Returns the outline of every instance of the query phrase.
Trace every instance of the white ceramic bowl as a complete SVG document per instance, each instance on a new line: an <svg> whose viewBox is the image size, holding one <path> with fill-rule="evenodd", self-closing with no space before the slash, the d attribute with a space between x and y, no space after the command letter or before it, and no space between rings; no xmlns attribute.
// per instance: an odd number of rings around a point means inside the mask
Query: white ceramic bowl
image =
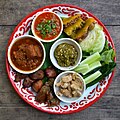
<svg viewBox="0 0 120 120"><path fill-rule="evenodd" d="M80 62L82 58L82 50L79 44L74 40L70 38L62 38L58 40L57 40L52 46L50 50L50 58L53 65L57 68L64 71L69 70L71 70L77 67ZM77 61L76 61L75 65L67 67L63 67L58 64L56 59L54 55L54 52L58 45L62 44L63 43L67 43L73 45L76 49L78 53Z"/></svg>
<svg viewBox="0 0 120 120"><path fill-rule="evenodd" d="M86 89L86 85L84 80L81 75L73 71L66 71L61 73L56 77L56 78L54 82L54 87L53 85L54 89L54 92L55 94L58 98L59 99L64 102L69 103L70 103L74 102L78 100L83 96L78 97L74 97L70 98L63 96L59 96L57 95L57 91L59 91L59 87L56 86L56 83L58 83L62 77L71 73L75 73L80 77L83 82L84 89L83 90L82 95L83 95Z"/></svg>
<svg viewBox="0 0 120 120"><path fill-rule="evenodd" d="M62 34L63 28L63 24L62 20L56 13L47 11L42 11L44 12L41 12L33 19L31 27L32 32L35 37L43 42L52 42L56 40L57 38L58 40L58 37ZM37 18L43 14L46 13L51 13L55 15L55 17L56 15L59 20L61 27L59 34L53 39L46 40L39 37L35 32L35 27L34 29L35 23Z"/></svg>
<svg viewBox="0 0 120 120"><path fill-rule="evenodd" d="M45 48L44 47L41 41L40 41L34 37L30 35L24 35L19 37L18 37L14 39L11 43L8 48L8 60L13 69L20 73L27 74L29 74L35 72L42 67L43 64L45 60L46 56ZM17 68L13 63L11 59L11 54L10 56L11 49L15 42L18 40L22 39L23 38L32 38L38 41L43 50L43 59L41 63L38 67L34 69L29 71L25 71Z"/></svg>

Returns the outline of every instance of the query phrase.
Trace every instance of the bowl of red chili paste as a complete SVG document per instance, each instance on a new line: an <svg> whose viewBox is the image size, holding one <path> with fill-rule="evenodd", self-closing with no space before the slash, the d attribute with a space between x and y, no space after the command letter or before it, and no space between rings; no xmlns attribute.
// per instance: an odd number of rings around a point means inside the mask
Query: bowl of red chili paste
<svg viewBox="0 0 120 120"><path fill-rule="evenodd" d="M45 60L46 54L45 49L41 41L40 41L33 36L27 35L23 35L25 36L21 36L17 38L16 38L13 40L8 48L8 60L13 69L20 73L27 74L29 74L35 72L42 67L43 64Z"/></svg>
<svg viewBox="0 0 120 120"><path fill-rule="evenodd" d="M63 25L62 20L56 13L52 12L45 11L43 12L42 12L34 18L31 26L32 32L34 36L43 42L51 42L56 40L61 34L63 30Z"/></svg>

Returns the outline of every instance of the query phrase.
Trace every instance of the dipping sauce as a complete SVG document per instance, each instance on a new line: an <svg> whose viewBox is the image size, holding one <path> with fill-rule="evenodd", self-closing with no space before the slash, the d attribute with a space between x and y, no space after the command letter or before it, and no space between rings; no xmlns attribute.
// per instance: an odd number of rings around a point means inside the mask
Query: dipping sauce
<svg viewBox="0 0 120 120"><path fill-rule="evenodd" d="M77 60L78 54L77 50L76 49L73 45L67 43L63 43L59 45L58 45L56 49L55 50L54 54L57 61L60 66L65 67L74 66Z"/></svg>
<svg viewBox="0 0 120 120"><path fill-rule="evenodd" d="M51 40L55 38L59 35L60 32L62 27L61 22L58 16L55 14L51 12L45 12L41 14L35 19L34 26L34 30L36 35L40 38L46 40Z"/></svg>
<svg viewBox="0 0 120 120"><path fill-rule="evenodd" d="M26 71L34 70L35 69L42 63L44 54L43 55L43 50L41 45L38 41L33 38L25 37L26 38L21 38L16 41L11 48L10 52L11 60L16 67L21 70Z"/></svg>

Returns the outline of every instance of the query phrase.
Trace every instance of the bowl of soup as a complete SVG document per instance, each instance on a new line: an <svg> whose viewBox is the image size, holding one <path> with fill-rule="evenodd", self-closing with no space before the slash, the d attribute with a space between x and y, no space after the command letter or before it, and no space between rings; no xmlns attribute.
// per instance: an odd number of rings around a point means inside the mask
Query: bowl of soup
<svg viewBox="0 0 120 120"><path fill-rule="evenodd" d="M61 34L63 30L63 24L62 20L56 13L52 12L44 11L45 12L41 12L34 18L31 26L32 32L35 37L43 42L51 42L56 40Z"/></svg>
<svg viewBox="0 0 120 120"><path fill-rule="evenodd" d="M13 69L20 73L27 74L33 73L34 72L41 68L45 60L46 55L44 46L43 46L42 42L39 41L39 40L32 36L29 35L26 35L16 38L13 40L8 48L8 60Z"/></svg>

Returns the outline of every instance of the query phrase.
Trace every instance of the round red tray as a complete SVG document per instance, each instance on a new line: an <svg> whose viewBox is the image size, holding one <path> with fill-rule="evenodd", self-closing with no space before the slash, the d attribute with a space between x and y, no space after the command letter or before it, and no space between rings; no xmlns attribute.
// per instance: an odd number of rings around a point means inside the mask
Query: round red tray
<svg viewBox="0 0 120 120"><path fill-rule="evenodd" d="M42 111L54 114L67 114L77 112L82 110L90 106L94 103L100 98L102 97L102 96L108 88L112 80L114 73L114 71L107 77L96 84L86 89L86 91L84 95L79 101L69 104L61 102L60 101L60 105L53 107L48 107L44 104L41 104L35 101L34 92L29 88L24 89L22 86L22 82L24 81L18 82L19 83L14 82L15 78L15 74L16 74L9 64L8 62L7 55L7 50L6 51L6 67L9 79L13 86L16 91L21 98L29 104L35 108ZM64 17L73 15L77 13L83 14L88 17L93 17L98 23L98 24L102 26L106 37L109 42L114 49L114 44L107 29L106 28L102 23L100 20L90 13L83 9L72 5L66 4L56 4L54 5L46 6L35 11L34 11L25 17L17 26L11 36L9 40L7 49L8 49L9 46L13 39L15 38L29 33L32 21L34 17L42 11L52 11L56 13L61 17Z"/></svg>

